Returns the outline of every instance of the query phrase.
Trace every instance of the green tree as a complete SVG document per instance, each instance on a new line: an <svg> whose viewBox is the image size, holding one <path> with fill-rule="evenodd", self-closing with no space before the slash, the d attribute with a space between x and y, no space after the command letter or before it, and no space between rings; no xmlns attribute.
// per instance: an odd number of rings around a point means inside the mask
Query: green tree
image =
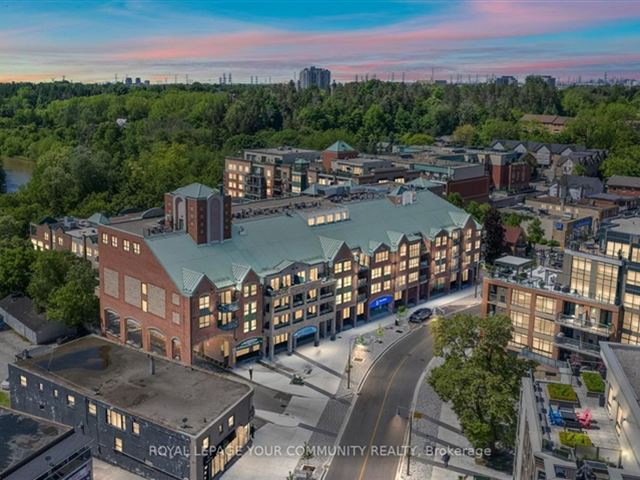
<svg viewBox="0 0 640 480"><path fill-rule="evenodd" d="M640 146L633 146L617 150L616 152L611 154L601 165L601 171L604 177L608 178L613 175L640 176Z"/></svg>
<svg viewBox="0 0 640 480"><path fill-rule="evenodd" d="M487 262L492 263L504 253L504 231L501 214L495 207L491 207L484 220L485 242L486 249L485 252L485 258Z"/></svg>
<svg viewBox="0 0 640 480"><path fill-rule="evenodd" d="M456 192L452 192L448 194L447 194L445 198L450 203L454 205L459 208L462 208L464 205L464 201L460 193Z"/></svg>
<svg viewBox="0 0 640 480"><path fill-rule="evenodd" d="M94 291L98 283L94 272L89 263L84 261L76 262L70 267L63 285L53 291L48 300L47 313L47 318L73 326L78 326L97 323L99 312L99 303Z"/></svg>
<svg viewBox="0 0 640 480"><path fill-rule="evenodd" d="M0 245L0 299L11 293L25 292L29 284L31 277L32 264L34 256L34 250L26 242L18 241L14 246L4 246Z"/></svg>
<svg viewBox="0 0 640 480"><path fill-rule="evenodd" d="M529 223L527 227L527 235L530 242L534 244L538 244L543 240L544 236L544 230L542 229L541 222L540 218L533 218Z"/></svg>
<svg viewBox="0 0 640 480"><path fill-rule="evenodd" d="M515 212L512 212L508 214L503 216L503 223L508 226L515 227L520 226L521 223L523 219L522 215L519 214Z"/></svg>
<svg viewBox="0 0 640 480"><path fill-rule="evenodd" d="M521 379L533 367L534 363L511 356L506 349L511 338L513 329L510 318L502 314L485 318L464 314L457 314L451 318L434 320L431 327L434 340L434 352L444 358L444 363L431 371L428 381L443 401L451 402L465 436L475 448L489 448L493 452L513 449L517 423L517 408Z"/></svg>
<svg viewBox="0 0 640 480"><path fill-rule="evenodd" d="M479 141L479 137L476 129L473 125L467 124L457 126L452 135L454 141L457 145L466 146L470 146L477 145Z"/></svg>
<svg viewBox="0 0 640 480"><path fill-rule="evenodd" d="M42 311L47 308L52 293L64 283L71 263L76 258L70 253L63 253L51 250L47 251L37 252L36 258L32 265L32 275L27 290L27 292L34 302L37 308Z"/></svg>

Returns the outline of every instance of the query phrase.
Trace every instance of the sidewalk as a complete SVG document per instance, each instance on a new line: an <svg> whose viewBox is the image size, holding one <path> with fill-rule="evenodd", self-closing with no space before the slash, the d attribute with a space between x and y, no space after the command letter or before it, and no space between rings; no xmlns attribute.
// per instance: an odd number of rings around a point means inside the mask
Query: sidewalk
<svg viewBox="0 0 640 480"><path fill-rule="evenodd" d="M291 356L283 352L275 357L275 361L241 365L233 372L249 380L249 368L253 369L253 382L293 395L290 401L282 414L256 410L256 415L267 423L256 432L253 445L259 448L242 456L224 476L232 480L246 480L257 478L264 480L281 480L304 465L311 465L317 469L313 478L319 478L330 462L330 457L316 457L305 460L287 455L271 456L257 454L261 447L277 447L284 452L288 446L302 447L307 441L310 446L333 446L337 441L350 410L355 393L375 360L396 341L408 333L411 328L421 328L420 324L410 324L406 319L417 308L454 306L457 310L480 302L481 294L474 298L474 288L468 289L432 300L407 310L407 317L399 327L395 326L395 314L388 316L340 333L336 336L336 340L322 339L318 347L309 344L298 347ZM291 380L294 374L302 377L305 385L292 385ZM351 380L349 389L346 372L351 359ZM375 334L380 325L384 333L381 337Z"/></svg>
<svg viewBox="0 0 640 480"><path fill-rule="evenodd" d="M404 457L397 480L427 479L434 480L458 480L465 475L472 479L474 475L481 475L491 479L500 480L512 480L510 475L476 464L473 457L465 455L451 455L448 468L444 467L440 454L434 455L433 448L471 448L471 445L462 433L458 419L448 403L443 403L426 380L430 371L441 363L443 359L439 357L431 359L426 370L425 381L420 385L415 404L415 412L421 414L423 418L414 418L411 444L415 449L415 455L411 460L410 477L406 473L407 465Z"/></svg>

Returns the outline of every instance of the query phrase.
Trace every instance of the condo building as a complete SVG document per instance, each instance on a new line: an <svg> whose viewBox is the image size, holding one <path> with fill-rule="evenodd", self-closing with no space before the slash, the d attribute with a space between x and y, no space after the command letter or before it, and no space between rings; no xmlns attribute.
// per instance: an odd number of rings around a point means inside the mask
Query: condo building
<svg viewBox="0 0 640 480"><path fill-rule="evenodd" d="M640 359L640 347L605 342L601 345L602 357L601 369L595 371L589 368L573 371L565 366L551 378L539 371L529 377L524 378L521 387L514 467L514 477L520 480L559 479L579 480L586 478L609 480L640 480L640 456L637 446L640 439L640 403L640 383L637 373L637 366ZM586 382L587 375L592 381Z"/></svg>
<svg viewBox="0 0 640 480"><path fill-rule="evenodd" d="M601 230L599 245L582 245L581 250L565 250L561 264L554 268L543 266L534 268L532 260L515 257L504 257L496 261L496 269L484 278L482 311L485 315L506 314L511 318L514 328L511 348L545 363L558 364L574 359L597 361L601 358L600 345L604 341L640 344L640 221L634 217L608 221Z"/></svg>
<svg viewBox="0 0 640 480"><path fill-rule="evenodd" d="M277 351L292 352L301 342L332 338L342 330L387 314L401 305L411 305L474 283L480 259L481 228L471 216L427 190L414 191L402 186L387 193L369 194L352 198L342 197L339 202L317 202L317 208L293 208L262 216L256 208L250 217L231 219L231 198L223 192L196 183L165 194L165 217L133 220L127 223L99 225L101 328L108 338L190 364L200 356L230 367L238 361L260 356L272 358Z"/></svg>

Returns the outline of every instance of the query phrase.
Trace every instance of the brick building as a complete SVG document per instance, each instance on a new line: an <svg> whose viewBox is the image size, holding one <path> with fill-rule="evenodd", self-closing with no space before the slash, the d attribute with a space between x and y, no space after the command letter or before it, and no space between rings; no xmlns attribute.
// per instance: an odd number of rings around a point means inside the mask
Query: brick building
<svg viewBox="0 0 640 480"><path fill-rule="evenodd" d="M427 190L418 192L400 188L387 195L365 195L362 201L344 199L315 209L293 210L261 217L255 208L251 217L230 222L229 198L218 191L196 184L179 189L165 196L165 217L162 223L138 220L114 225L101 225L100 293L102 330L108 337L191 364L196 353L226 365L255 356L273 356L277 350L292 351L298 343L334 336L344 328L388 313L400 304L411 305L470 284L476 279L480 257L481 228L470 216Z"/></svg>
<svg viewBox="0 0 640 480"><path fill-rule="evenodd" d="M640 177L636 177L617 175L613 175L606 181L607 189L607 193L628 196L640 197Z"/></svg>

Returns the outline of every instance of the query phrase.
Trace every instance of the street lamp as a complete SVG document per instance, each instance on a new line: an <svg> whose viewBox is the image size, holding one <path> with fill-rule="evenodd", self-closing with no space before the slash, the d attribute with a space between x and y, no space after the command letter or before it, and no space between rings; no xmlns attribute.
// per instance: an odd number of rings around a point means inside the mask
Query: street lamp
<svg viewBox="0 0 640 480"><path fill-rule="evenodd" d="M411 451L411 441L413 425L413 412L408 407L397 406L396 411L396 415L401 416L400 411L405 410L408 415L409 427L408 446L406 455L407 457L407 468L406 475L409 476L411 475L410 471Z"/></svg>

